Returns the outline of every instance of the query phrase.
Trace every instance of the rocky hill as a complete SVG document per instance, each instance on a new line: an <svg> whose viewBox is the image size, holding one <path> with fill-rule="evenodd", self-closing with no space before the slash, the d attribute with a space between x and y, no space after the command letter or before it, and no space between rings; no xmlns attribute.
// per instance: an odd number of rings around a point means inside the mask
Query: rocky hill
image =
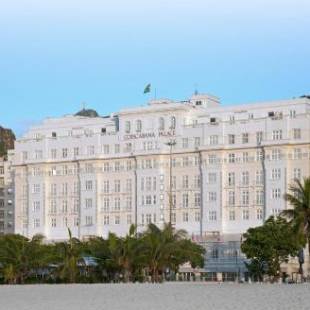
<svg viewBox="0 0 310 310"><path fill-rule="evenodd" d="M0 157L3 156L5 156L7 154L7 150L15 148L14 147L15 135L11 129L7 129L0 126Z"/></svg>

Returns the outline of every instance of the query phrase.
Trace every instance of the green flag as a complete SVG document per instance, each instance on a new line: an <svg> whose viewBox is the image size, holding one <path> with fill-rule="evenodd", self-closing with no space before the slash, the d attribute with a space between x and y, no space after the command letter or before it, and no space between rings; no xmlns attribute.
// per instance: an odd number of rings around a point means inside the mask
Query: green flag
<svg viewBox="0 0 310 310"><path fill-rule="evenodd" d="M147 86L145 88L143 93L145 94L151 92L151 84L147 84Z"/></svg>

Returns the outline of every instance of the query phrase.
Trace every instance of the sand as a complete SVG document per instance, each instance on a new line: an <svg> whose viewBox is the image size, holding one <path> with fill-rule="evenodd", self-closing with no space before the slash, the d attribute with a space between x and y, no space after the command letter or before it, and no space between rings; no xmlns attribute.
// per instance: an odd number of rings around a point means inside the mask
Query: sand
<svg viewBox="0 0 310 310"><path fill-rule="evenodd" d="M271 284L229 284L201 283L165 283L160 285L154 284L105 284L83 285L37 285L15 286L0 286L0 310L106 310L184 310L194 309L199 310L248 310L267 309L274 310L310 309L310 284L291 285Z"/></svg>

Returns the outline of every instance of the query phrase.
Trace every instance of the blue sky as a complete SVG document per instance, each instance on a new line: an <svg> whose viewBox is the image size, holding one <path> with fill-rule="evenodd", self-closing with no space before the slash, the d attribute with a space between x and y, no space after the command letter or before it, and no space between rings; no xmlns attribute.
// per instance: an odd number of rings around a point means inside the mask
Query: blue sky
<svg viewBox="0 0 310 310"><path fill-rule="evenodd" d="M177 99L186 99L192 94L196 86L200 92L207 92L219 96L224 104L243 103L263 100L289 98L310 92L310 42L309 38L310 22L310 0L304 0L155 0L112 0L0 0L0 124L14 129L18 135L29 126L45 117L56 116L75 112L81 108L81 103L85 101L87 107L95 108L100 114L106 114L124 107L142 105L151 97L142 94L144 86L150 82L157 90L158 97Z"/></svg>

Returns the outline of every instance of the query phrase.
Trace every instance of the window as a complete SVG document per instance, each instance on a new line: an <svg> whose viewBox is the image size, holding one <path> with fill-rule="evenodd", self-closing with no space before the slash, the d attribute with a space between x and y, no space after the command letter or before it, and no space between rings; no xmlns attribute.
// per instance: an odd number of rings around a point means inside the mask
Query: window
<svg viewBox="0 0 310 310"><path fill-rule="evenodd" d="M35 159L42 159L43 158L43 154L42 150L36 150L35 153Z"/></svg>
<svg viewBox="0 0 310 310"><path fill-rule="evenodd" d="M194 140L195 147L199 147L200 145L200 137L195 137Z"/></svg>
<svg viewBox="0 0 310 310"><path fill-rule="evenodd" d="M40 201L34 201L33 204L33 212L39 212L40 210Z"/></svg>
<svg viewBox="0 0 310 310"><path fill-rule="evenodd" d="M299 168L294 168L293 173L293 178L296 179L300 180L301 178L301 169Z"/></svg>
<svg viewBox="0 0 310 310"><path fill-rule="evenodd" d="M272 133L272 140L281 140L282 138L282 130L273 130Z"/></svg>
<svg viewBox="0 0 310 310"><path fill-rule="evenodd" d="M86 200L85 198L85 208L88 209L92 208L93 204L93 202L91 198L87 198Z"/></svg>
<svg viewBox="0 0 310 310"><path fill-rule="evenodd" d="M121 168L120 164L121 163L117 161L117 162L114 163L114 171L118 172L119 170L120 172L120 166Z"/></svg>
<svg viewBox="0 0 310 310"><path fill-rule="evenodd" d="M248 190L244 190L243 192L242 190L242 196L241 194L242 198L241 196L242 200L242 205L244 206L248 206L249 204L249 192Z"/></svg>
<svg viewBox="0 0 310 310"><path fill-rule="evenodd" d="M257 133L256 131L256 142L257 144L261 144L261 143L263 139L263 132L262 131L258 131Z"/></svg>
<svg viewBox="0 0 310 310"><path fill-rule="evenodd" d="M105 225L109 225L109 217L110 216L106 215L105 214L103 224Z"/></svg>
<svg viewBox="0 0 310 310"><path fill-rule="evenodd" d="M281 169L279 168L273 168L271 172L271 179L274 180L279 180L281 177Z"/></svg>
<svg viewBox="0 0 310 310"><path fill-rule="evenodd" d="M104 166L103 168L104 172L108 172L110 170L110 166L108 162L106 162L105 161Z"/></svg>
<svg viewBox="0 0 310 310"><path fill-rule="evenodd" d="M228 194L228 205L230 206L234 206L235 204L235 192L233 191L229 191Z"/></svg>
<svg viewBox="0 0 310 310"><path fill-rule="evenodd" d="M302 152L300 148L295 148L294 151L294 158L295 160L302 159Z"/></svg>
<svg viewBox="0 0 310 310"><path fill-rule="evenodd" d="M136 132L141 132L142 128L142 121L140 120L136 120Z"/></svg>
<svg viewBox="0 0 310 310"><path fill-rule="evenodd" d="M183 167L185 167L189 166L189 158L187 157L183 157L182 159Z"/></svg>
<svg viewBox="0 0 310 310"><path fill-rule="evenodd" d="M120 180L114 180L114 191L118 193L119 193L121 188L119 187L121 187L120 184Z"/></svg>
<svg viewBox="0 0 310 310"><path fill-rule="evenodd" d="M263 205L264 201L264 191L262 190L256 190L256 205Z"/></svg>
<svg viewBox="0 0 310 310"><path fill-rule="evenodd" d="M281 210L279 209L272 209L272 215L276 217L278 217L280 214Z"/></svg>
<svg viewBox="0 0 310 310"><path fill-rule="evenodd" d="M244 163L248 162L249 160L249 156L248 152L243 152L242 155L242 159Z"/></svg>
<svg viewBox="0 0 310 310"><path fill-rule="evenodd" d="M104 193L109 193L109 180L105 180L103 184L103 189Z"/></svg>
<svg viewBox="0 0 310 310"><path fill-rule="evenodd" d="M231 163L235 163L235 154L233 153L229 153L228 162Z"/></svg>
<svg viewBox="0 0 310 310"><path fill-rule="evenodd" d="M56 227L56 218L51 218L51 227Z"/></svg>
<svg viewBox="0 0 310 310"><path fill-rule="evenodd" d="M55 149L51 149L51 157L52 159L56 159L57 157L57 150Z"/></svg>
<svg viewBox="0 0 310 310"><path fill-rule="evenodd" d="M208 163L211 164L216 164L217 160L217 159L216 155L212 154L213 155L208 155Z"/></svg>
<svg viewBox="0 0 310 310"><path fill-rule="evenodd" d="M114 221L115 225L119 225L120 223L120 216L116 215L118 216L115 216L115 220Z"/></svg>
<svg viewBox="0 0 310 310"><path fill-rule="evenodd" d="M56 200L51 200L50 203L50 210L49 210L51 214L56 214L57 210L56 204Z"/></svg>
<svg viewBox="0 0 310 310"><path fill-rule="evenodd" d="M299 128L294 128L293 131L293 138L296 139L301 139L301 129Z"/></svg>
<svg viewBox="0 0 310 310"><path fill-rule="evenodd" d="M126 207L127 211L131 210L132 206L132 200L131 196L127 196L126 199Z"/></svg>
<svg viewBox="0 0 310 310"><path fill-rule="evenodd" d="M57 194L57 185L55 184L51 184L51 195L54 196Z"/></svg>
<svg viewBox="0 0 310 310"><path fill-rule="evenodd" d="M212 172L213 173L208 173L208 183L211 184L215 184L217 181L217 174Z"/></svg>
<svg viewBox="0 0 310 310"><path fill-rule="evenodd" d="M133 224L132 223L132 218L131 214L127 214L127 225Z"/></svg>
<svg viewBox="0 0 310 310"><path fill-rule="evenodd" d="M145 187L147 191L150 191L152 187L152 177L146 177L146 183Z"/></svg>
<svg viewBox="0 0 310 310"><path fill-rule="evenodd" d="M87 180L86 183L86 187L85 185L86 191L92 191L93 187L93 183L92 180Z"/></svg>
<svg viewBox="0 0 310 310"><path fill-rule="evenodd" d="M242 210L242 219L245 220L249 220L249 210Z"/></svg>
<svg viewBox="0 0 310 310"><path fill-rule="evenodd" d="M247 133L243 133L242 136L242 143L245 144L249 143L249 134Z"/></svg>
<svg viewBox="0 0 310 310"><path fill-rule="evenodd" d="M272 152L272 160L280 160L281 158L281 150L279 149L273 149Z"/></svg>
<svg viewBox="0 0 310 310"><path fill-rule="evenodd" d="M235 221L235 211L234 210L230 210L229 213L229 220L231 221Z"/></svg>
<svg viewBox="0 0 310 310"><path fill-rule="evenodd" d="M131 192L132 190L132 180L131 179L127 179L126 182L126 190L127 192Z"/></svg>
<svg viewBox="0 0 310 310"><path fill-rule="evenodd" d="M217 199L217 193L215 192L209 192L208 195L208 201L211 202L215 202Z"/></svg>
<svg viewBox="0 0 310 310"><path fill-rule="evenodd" d="M114 200L114 210L116 211L120 211L120 198L119 197L115 197Z"/></svg>
<svg viewBox="0 0 310 310"><path fill-rule="evenodd" d="M290 118L296 118L296 110L290 110Z"/></svg>
<svg viewBox="0 0 310 310"><path fill-rule="evenodd" d="M67 200L63 200L62 203L62 211L63 213L67 213L68 209L68 201Z"/></svg>
<svg viewBox="0 0 310 310"><path fill-rule="evenodd" d="M114 152L117 153L115 154L120 153L120 144L115 144L114 147Z"/></svg>
<svg viewBox="0 0 310 310"><path fill-rule="evenodd" d="M195 198L194 205L196 207L200 207L201 203L201 194L199 193L195 193L194 200Z"/></svg>
<svg viewBox="0 0 310 310"><path fill-rule="evenodd" d="M231 186L235 185L235 173L233 172L229 172L228 175L228 185Z"/></svg>
<svg viewBox="0 0 310 310"><path fill-rule="evenodd" d="M146 205L151 205L152 203L152 196L150 195L146 195L146 197L145 201Z"/></svg>
<svg viewBox="0 0 310 310"><path fill-rule="evenodd" d="M216 221L217 219L217 212L213 210L214 211L209 211L209 221Z"/></svg>
<svg viewBox="0 0 310 310"><path fill-rule="evenodd" d="M242 171L242 185L249 185L249 173L248 171L244 171L243 173Z"/></svg>
<svg viewBox="0 0 310 310"><path fill-rule="evenodd" d="M34 228L39 228L40 226L40 219L39 218L35 218L34 221L34 226L33 224Z"/></svg>
<svg viewBox="0 0 310 310"><path fill-rule="evenodd" d="M88 146L87 147L87 155L94 155L95 151L95 147L92 145Z"/></svg>
<svg viewBox="0 0 310 310"><path fill-rule="evenodd" d="M40 193L40 184L33 184L33 193L35 194L36 193Z"/></svg>
<svg viewBox="0 0 310 310"><path fill-rule="evenodd" d="M160 117L159 120L159 130L163 131L164 129L165 131L165 121L163 117Z"/></svg>
<svg viewBox="0 0 310 310"><path fill-rule="evenodd" d="M189 219L188 212L183 212L182 217L183 215L183 222L188 222Z"/></svg>
<svg viewBox="0 0 310 310"><path fill-rule="evenodd" d="M103 153L105 154L109 154L109 145L103 145Z"/></svg>
<svg viewBox="0 0 310 310"><path fill-rule="evenodd" d="M183 208L188 208L189 204L189 197L187 193L186 193L182 195L182 198Z"/></svg>
<svg viewBox="0 0 310 310"><path fill-rule="evenodd" d="M176 118L173 116L172 115L170 122L171 122L170 125L170 129L175 129L176 127Z"/></svg>
<svg viewBox="0 0 310 310"><path fill-rule="evenodd" d="M68 149L67 148L63 148L62 151L62 158L67 158L68 156Z"/></svg>
<svg viewBox="0 0 310 310"><path fill-rule="evenodd" d="M212 135L209 137L209 141L210 145L217 145L218 143L218 135Z"/></svg>
<svg viewBox="0 0 310 310"><path fill-rule="evenodd" d="M200 188L201 184L201 180L200 175L196 175L194 178L194 187L196 188ZM216 173L215 176L216 178Z"/></svg>
<svg viewBox="0 0 310 310"><path fill-rule="evenodd" d="M263 218L263 210L261 209L257 209L256 212L256 216L257 220L262 220Z"/></svg>
<svg viewBox="0 0 310 310"><path fill-rule="evenodd" d="M125 131L126 133L130 133L131 128L131 124L130 121L126 121L125 124Z"/></svg>
<svg viewBox="0 0 310 310"><path fill-rule="evenodd" d="M109 212L110 202L109 198L107 197L104 198L104 202L103 211L105 212Z"/></svg>
<svg viewBox="0 0 310 310"><path fill-rule="evenodd" d="M176 214L177 213L173 212L171 214L171 221L172 223L176 223Z"/></svg>
<svg viewBox="0 0 310 310"><path fill-rule="evenodd" d="M85 219L85 223L88 227L89 226L93 225L93 220L92 216L86 216Z"/></svg>
<svg viewBox="0 0 310 310"><path fill-rule="evenodd" d="M228 137L228 143L231 144L235 144L235 135L231 134L229 134Z"/></svg>
<svg viewBox="0 0 310 310"><path fill-rule="evenodd" d="M184 148L188 148L188 138L183 138L182 141L182 147Z"/></svg>
<svg viewBox="0 0 310 310"><path fill-rule="evenodd" d="M74 147L74 156L79 156L79 147Z"/></svg>
<svg viewBox="0 0 310 310"><path fill-rule="evenodd" d="M195 222L199 222L200 220L200 212L195 212L194 216Z"/></svg>
<svg viewBox="0 0 310 310"><path fill-rule="evenodd" d="M273 189L272 190L272 199L280 199L281 197L281 189L279 188L275 188Z"/></svg>
<svg viewBox="0 0 310 310"><path fill-rule="evenodd" d="M187 189L189 187L188 176L189 175L184 175L182 178L182 184L183 188Z"/></svg>

